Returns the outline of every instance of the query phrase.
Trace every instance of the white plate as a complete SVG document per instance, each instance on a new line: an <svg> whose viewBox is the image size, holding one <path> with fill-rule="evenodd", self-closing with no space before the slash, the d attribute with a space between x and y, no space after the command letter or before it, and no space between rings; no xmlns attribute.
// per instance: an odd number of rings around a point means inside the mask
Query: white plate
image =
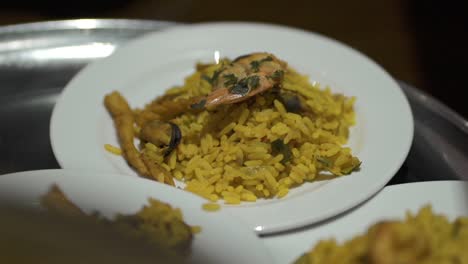
<svg viewBox="0 0 468 264"><path fill-rule="evenodd" d="M365 233L371 225L381 220L396 219L403 219L407 210L415 213L424 205L431 204L434 212L445 214L451 220L459 216L468 216L468 182L454 181L437 181L433 182L411 183L387 187L370 200L352 211L335 219L316 226L293 233L262 238L272 253L277 263L291 263L305 252L310 250L319 240L331 238L336 238L339 242L343 242L359 234Z"/></svg>
<svg viewBox="0 0 468 264"><path fill-rule="evenodd" d="M148 197L153 197L181 209L185 220L190 225L200 225L203 231L195 236L192 248L191 263L271 263L271 257L261 240L256 236L254 232L234 219L229 213L221 211L214 213L202 211L201 205L206 201L187 192L154 182L143 179L136 179L116 174L94 172L78 170L44 170L15 173L0 176L0 196L2 200L11 199L24 203L35 205L39 204L38 198L47 192L52 183L57 183L67 196L86 212L98 211L109 218L118 213L134 213L147 203Z"/></svg>
<svg viewBox="0 0 468 264"><path fill-rule="evenodd" d="M348 177L308 184L295 189L283 200L258 201L260 202L228 208L261 234L291 229L328 218L359 204L382 188L398 170L407 155L413 137L413 120L409 104L396 82L381 68L371 60L354 50L335 41L316 34L286 27L259 24L237 23L211 23L178 27L148 35L121 48L109 57L91 64L78 74L65 88L54 109L51 122L51 142L55 156L63 168L87 168L137 176L121 157L113 156L102 148L105 143L118 144L112 120L103 105L103 96L113 90L120 90L133 107L141 107L171 86L183 83L183 79L192 72L197 61L213 61L213 56L219 52L220 56L233 58L240 55L256 51L267 51L276 54L300 72L311 76L311 81L319 81L323 86L331 85L333 91L356 97L357 125L352 129L349 144L363 162L361 170Z"/></svg>

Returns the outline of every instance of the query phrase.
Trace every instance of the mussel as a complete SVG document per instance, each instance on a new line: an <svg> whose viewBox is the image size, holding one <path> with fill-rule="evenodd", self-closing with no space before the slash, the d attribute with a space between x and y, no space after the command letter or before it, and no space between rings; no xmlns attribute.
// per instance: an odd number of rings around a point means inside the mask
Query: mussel
<svg viewBox="0 0 468 264"><path fill-rule="evenodd" d="M166 157L177 147L180 142L182 138L182 134L180 128L175 124L171 122L166 122L158 120L153 120L146 123L141 129L140 134L140 138L145 141L151 143L160 148L167 147L164 151L164 157Z"/></svg>
<svg viewBox="0 0 468 264"><path fill-rule="evenodd" d="M278 93L278 98L288 112L296 113L300 113L303 109L303 104L299 96L290 92L286 92L282 91Z"/></svg>

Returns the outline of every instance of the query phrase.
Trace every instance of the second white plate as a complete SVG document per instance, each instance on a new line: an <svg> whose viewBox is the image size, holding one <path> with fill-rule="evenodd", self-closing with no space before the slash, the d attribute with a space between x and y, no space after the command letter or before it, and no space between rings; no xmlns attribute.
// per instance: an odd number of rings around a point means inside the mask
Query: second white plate
<svg viewBox="0 0 468 264"><path fill-rule="evenodd" d="M305 184L291 191L286 198L279 200L259 201L255 203L223 208L235 214L253 229L262 234L286 230L313 223L331 217L355 206L379 191L399 169L409 151L413 134L413 120L409 105L399 86L385 71L372 61L358 52L338 42L310 32L280 26L246 23L211 23L176 27L169 30L148 35L119 49L109 57L91 64L78 74L65 88L54 109L51 122L51 142L55 156L63 168L85 168L137 176L121 157L111 155L104 150L103 145L107 143L118 145L113 123L103 104L104 95L116 89L127 98L132 107L141 107L170 87L182 83L184 78L193 71L195 63L199 61L212 61L214 56L235 58L240 55L256 51L272 52L302 73L309 75L312 81L319 81L323 86L330 85L333 91L356 97L357 125L352 129L349 144L353 151L363 162L361 171L333 180Z"/></svg>
<svg viewBox="0 0 468 264"><path fill-rule="evenodd" d="M392 186L387 187L370 200L352 211L337 218L301 231L277 236L267 237L263 239L266 244L272 253L277 263L291 263L300 256L311 249L318 241L327 239L334 238L339 242L343 242L348 240L355 236L366 232L370 226L380 221L387 220L402 220L408 210L414 213L418 212L420 208L427 205L431 205L435 214L444 214L451 220L461 216L468 216L468 182L456 181L436 181L432 182L411 183Z"/></svg>
<svg viewBox="0 0 468 264"><path fill-rule="evenodd" d="M187 224L201 226L202 231L195 235L191 250L191 255L189 263L230 263L234 264L241 263L272 263L270 254L262 242L253 231L235 220L233 216L225 212L207 212L202 210L203 199L184 191L144 179L133 179L122 175L78 170L41 170L9 174L0 176L0 201L10 200L27 205L39 206L39 197L45 194L55 182L61 189L75 204L88 213L99 211L102 215L112 218L116 213L129 214L134 213L147 203L147 199L151 197L167 203L176 208L180 208Z"/></svg>

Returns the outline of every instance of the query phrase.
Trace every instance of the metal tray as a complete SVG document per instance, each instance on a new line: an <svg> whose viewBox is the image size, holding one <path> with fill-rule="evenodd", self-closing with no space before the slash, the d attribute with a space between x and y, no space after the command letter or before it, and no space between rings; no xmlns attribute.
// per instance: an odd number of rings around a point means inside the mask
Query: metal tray
<svg viewBox="0 0 468 264"><path fill-rule="evenodd" d="M60 168L50 147L49 132L49 120L56 98L68 81L84 66L89 62L109 55L114 48L129 40L149 32L165 29L175 23L153 21L125 20L82 19L17 25L0 28L0 174L18 171L54 168ZM415 131L414 140L407 160L389 184L420 181L461 179L468 180L468 175L464 172L468 171L468 122L459 115L435 99L405 83L399 82L409 100L415 117ZM381 140L392 140L392 138L384 138Z"/></svg>

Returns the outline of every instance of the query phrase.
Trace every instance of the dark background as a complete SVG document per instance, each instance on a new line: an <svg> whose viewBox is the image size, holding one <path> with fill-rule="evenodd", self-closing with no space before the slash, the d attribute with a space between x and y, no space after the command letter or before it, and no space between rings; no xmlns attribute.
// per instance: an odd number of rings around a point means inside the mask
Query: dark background
<svg viewBox="0 0 468 264"><path fill-rule="evenodd" d="M183 22L226 21L253 21L270 22L297 27L321 33L345 43L364 53L379 63L397 79L407 82L433 95L466 117L468 117L468 107L466 107L464 92L467 86L468 68L468 10L466 1L404 0L369 0L351 1L285 0L281 1L251 0L224 1L216 0L93 0L69 1L47 0L40 1L24 0L2 0L0 4L0 25L5 25L49 20L79 18L123 18L167 20Z"/></svg>

